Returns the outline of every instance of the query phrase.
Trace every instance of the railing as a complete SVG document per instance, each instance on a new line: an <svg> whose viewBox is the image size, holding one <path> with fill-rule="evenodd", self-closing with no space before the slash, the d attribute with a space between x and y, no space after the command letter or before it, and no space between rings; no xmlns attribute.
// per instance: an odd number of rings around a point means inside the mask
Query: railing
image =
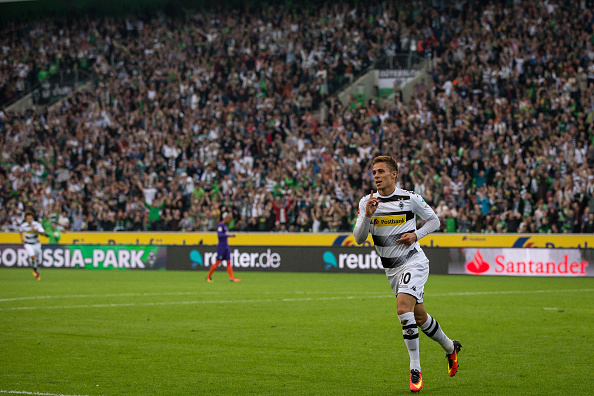
<svg viewBox="0 0 594 396"><path fill-rule="evenodd" d="M399 53L397 54L388 52L386 56L376 62L374 68L382 70L393 70L397 69L414 70L421 70L427 66L431 65L431 60L412 52L406 53Z"/></svg>
<svg viewBox="0 0 594 396"><path fill-rule="evenodd" d="M417 70L421 70L431 64L426 59L411 52L409 53L405 53L391 54L389 51L386 55L367 66L350 81L344 84L329 95L337 97L342 92L350 86L356 80L371 70L375 69L386 70L402 69Z"/></svg>
<svg viewBox="0 0 594 396"><path fill-rule="evenodd" d="M48 105L73 92L78 86L87 82L95 77L90 71L81 69L73 70L74 69L59 70L54 74L49 76L45 81L33 83L30 80L25 83L25 89L16 96L4 101L4 103L0 102L0 108L5 109L9 107L31 94L32 98L33 104L38 105Z"/></svg>
<svg viewBox="0 0 594 396"><path fill-rule="evenodd" d="M89 81L94 78L94 75L84 70L68 70L64 71L60 71L47 80L42 83L36 88L32 90L33 99L33 103L37 105L48 105L53 103L63 97L72 93L79 86Z"/></svg>

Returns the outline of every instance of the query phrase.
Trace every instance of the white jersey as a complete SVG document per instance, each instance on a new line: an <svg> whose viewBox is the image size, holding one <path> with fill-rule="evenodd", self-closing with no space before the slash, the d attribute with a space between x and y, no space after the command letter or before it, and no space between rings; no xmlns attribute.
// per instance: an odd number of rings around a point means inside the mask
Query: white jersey
<svg viewBox="0 0 594 396"><path fill-rule="evenodd" d="M44 228L39 222L35 221L32 222L32 225L25 221L21 225L21 231L25 236L25 244L36 244L40 243L39 238L37 232L44 234L45 232Z"/></svg>
<svg viewBox="0 0 594 396"><path fill-rule="evenodd" d="M366 217L366 206L370 196L368 195L362 198L359 203L359 214L354 232L356 240L359 244L367 238L367 234L371 232L377 254L381 257L383 268L395 268L403 264L415 254L422 251L418 240L439 228L439 219L433 210L421 196L411 191L396 188L394 192L387 196L382 196L377 192L372 195L378 198L379 204L371 219ZM404 233L417 233L417 241L409 246L397 241ZM417 230L416 225L416 214L428 222L421 229Z"/></svg>

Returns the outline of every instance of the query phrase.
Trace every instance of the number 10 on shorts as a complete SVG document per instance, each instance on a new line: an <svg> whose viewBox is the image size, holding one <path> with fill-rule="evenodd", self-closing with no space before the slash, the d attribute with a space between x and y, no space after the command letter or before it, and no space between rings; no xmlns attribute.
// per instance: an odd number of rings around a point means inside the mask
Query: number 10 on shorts
<svg viewBox="0 0 594 396"><path fill-rule="evenodd" d="M407 284L409 283L411 278L411 272L401 273L399 280L399 284L404 285L402 284Z"/></svg>

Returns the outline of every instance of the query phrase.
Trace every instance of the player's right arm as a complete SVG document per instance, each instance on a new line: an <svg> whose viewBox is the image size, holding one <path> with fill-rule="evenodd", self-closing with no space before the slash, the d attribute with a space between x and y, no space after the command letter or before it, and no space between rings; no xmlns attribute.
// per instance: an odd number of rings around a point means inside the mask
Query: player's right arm
<svg viewBox="0 0 594 396"><path fill-rule="evenodd" d="M27 243L26 242L26 235L25 235L27 231L26 226L25 227L26 223L24 220L23 223L18 227L20 228L19 231L20 238L23 244Z"/></svg>
<svg viewBox="0 0 594 396"><path fill-rule="evenodd" d="M373 197L373 191L371 191L371 194L362 198L359 203L358 218L353 232L355 239L358 244L362 244L366 240L369 233L370 226L373 213L377 210L377 206L379 201L376 197Z"/></svg>

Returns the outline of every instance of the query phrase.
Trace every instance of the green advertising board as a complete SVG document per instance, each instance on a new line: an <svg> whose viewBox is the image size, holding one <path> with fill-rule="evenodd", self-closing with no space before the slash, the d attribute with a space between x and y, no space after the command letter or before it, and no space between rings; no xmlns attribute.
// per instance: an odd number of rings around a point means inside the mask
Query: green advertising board
<svg viewBox="0 0 594 396"><path fill-rule="evenodd" d="M167 250L166 246L128 245L45 245L42 249L42 267L49 268L74 268L97 269L165 269L166 265ZM0 267L28 267L27 255L22 245L0 245Z"/></svg>

